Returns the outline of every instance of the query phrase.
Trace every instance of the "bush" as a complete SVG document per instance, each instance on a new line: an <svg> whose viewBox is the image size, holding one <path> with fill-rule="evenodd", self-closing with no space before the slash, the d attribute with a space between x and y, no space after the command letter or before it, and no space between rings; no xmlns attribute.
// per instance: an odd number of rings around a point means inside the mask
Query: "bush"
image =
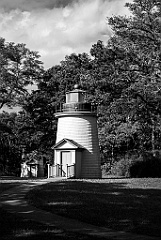
<svg viewBox="0 0 161 240"><path fill-rule="evenodd" d="M161 177L161 152L157 151L152 151L154 152L145 152L140 154L140 157L138 154L134 154L129 156L125 156L125 157L120 159L119 161L115 161L112 166L108 174L111 174L116 176L133 177L133 178L138 177L142 178L143 177Z"/></svg>
<svg viewBox="0 0 161 240"><path fill-rule="evenodd" d="M111 166L111 171L110 171L112 175L121 176L129 177L130 174L129 171L131 163L131 159L129 159L126 155L125 158L123 158L120 160L116 162L115 161L112 167Z"/></svg>
<svg viewBox="0 0 161 240"><path fill-rule="evenodd" d="M130 174L130 177L161 177L161 152L157 151L153 152L144 152L141 157L135 160L131 165L129 170Z"/></svg>

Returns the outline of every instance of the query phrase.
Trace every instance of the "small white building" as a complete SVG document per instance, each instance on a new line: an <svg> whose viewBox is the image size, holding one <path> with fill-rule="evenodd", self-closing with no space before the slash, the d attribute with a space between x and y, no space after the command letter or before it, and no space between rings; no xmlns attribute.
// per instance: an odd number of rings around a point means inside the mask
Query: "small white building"
<svg viewBox="0 0 161 240"><path fill-rule="evenodd" d="M38 177L47 177L47 163L51 161L51 156L50 154L46 154L36 151L32 151L34 152L26 153L23 152L23 161L21 165L21 177L29 177L33 178Z"/></svg>
<svg viewBox="0 0 161 240"><path fill-rule="evenodd" d="M56 143L54 147L54 166L58 166L53 170L54 174L50 173L49 175L51 176L55 174L61 176L68 177L73 176L77 178L101 178L101 164L100 157L98 136L97 123L97 115L96 108L92 104L85 101L86 92L78 88L77 84L74 90L66 93L66 101L59 110L56 111L55 115L58 119Z"/></svg>
<svg viewBox="0 0 161 240"><path fill-rule="evenodd" d="M20 177L32 177L30 178L34 177L38 177L38 165L39 167L38 161L34 160L29 160L31 161L27 161L21 164L21 173Z"/></svg>

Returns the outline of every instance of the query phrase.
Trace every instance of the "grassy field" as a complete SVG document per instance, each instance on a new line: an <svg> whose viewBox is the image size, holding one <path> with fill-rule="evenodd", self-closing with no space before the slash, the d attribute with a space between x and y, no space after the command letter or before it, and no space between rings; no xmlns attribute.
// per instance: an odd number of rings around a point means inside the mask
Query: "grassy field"
<svg viewBox="0 0 161 240"><path fill-rule="evenodd" d="M39 239L48 240L77 240L93 240L93 238L89 236L68 232L53 226L47 226L40 223L39 223L24 219L21 219L17 216L12 214L5 211L0 207L0 239L3 240L41 240ZM26 182L27 181L18 180L2 179L4 180L0 180L0 194L3 194L2 193L10 188L18 186L18 184L22 184Z"/></svg>
<svg viewBox="0 0 161 240"><path fill-rule="evenodd" d="M76 219L99 226L107 227L116 230L121 230L145 235L161 237L161 179L146 179L113 179L91 180L65 180L58 182L53 182L36 188L29 192L27 196L28 201L39 208L44 209L53 213Z"/></svg>

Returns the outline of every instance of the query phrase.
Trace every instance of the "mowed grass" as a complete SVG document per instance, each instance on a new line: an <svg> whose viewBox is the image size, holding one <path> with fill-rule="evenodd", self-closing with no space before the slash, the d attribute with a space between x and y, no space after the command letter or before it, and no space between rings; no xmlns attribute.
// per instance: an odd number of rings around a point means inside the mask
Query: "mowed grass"
<svg viewBox="0 0 161 240"><path fill-rule="evenodd" d="M93 238L89 236L84 235L70 232L60 229L55 226L48 226L40 223L25 219L19 217L18 215L12 214L6 211L0 206L0 239L3 240L41 240L39 239L48 240L76 240L74 239L81 240L93 240ZM0 196L5 191L24 183L29 181L15 180L0 180Z"/></svg>
<svg viewBox="0 0 161 240"><path fill-rule="evenodd" d="M57 182L52 182L46 185L40 186L34 189L28 193L27 198L30 203L40 208L56 214L75 219L95 225L110 228L114 230L121 230L138 234L161 237L161 179L150 179L113 179L91 180L65 180Z"/></svg>
<svg viewBox="0 0 161 240"><path fill-rule="evenodd" d="M10 188L18 186L18 184L16 183L0 183L0 196L1 194L1 193L10 189Z"/></svg>

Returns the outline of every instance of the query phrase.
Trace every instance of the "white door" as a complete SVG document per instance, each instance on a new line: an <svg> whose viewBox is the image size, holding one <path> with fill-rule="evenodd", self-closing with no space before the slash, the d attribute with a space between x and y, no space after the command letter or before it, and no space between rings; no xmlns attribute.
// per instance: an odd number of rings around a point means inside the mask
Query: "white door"
<svg viewBox="0 0 161 240"><path fill-rule="evenodd" d="M64 177L67 177L67 165L71 165L72 163L72 155L70 151L62 151L61 154L61 159L62 173L61 175Z"/></svg>

